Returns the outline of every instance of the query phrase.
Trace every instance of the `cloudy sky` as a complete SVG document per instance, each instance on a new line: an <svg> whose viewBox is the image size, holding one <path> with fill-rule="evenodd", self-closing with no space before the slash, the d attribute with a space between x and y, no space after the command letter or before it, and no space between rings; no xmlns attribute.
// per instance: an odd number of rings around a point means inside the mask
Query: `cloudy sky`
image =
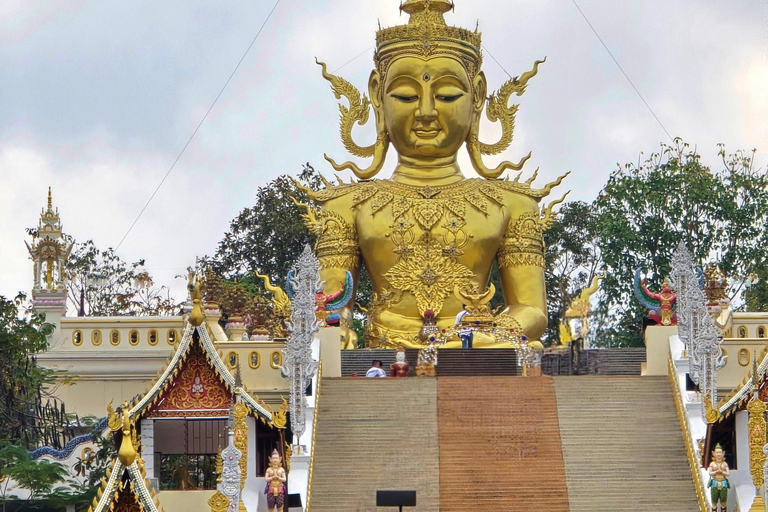
<svg viewBox="0 0 768 512"><path fill-rule="evenodd" d="M82 241L92 238L99 247L117 246L213 101L274 5L276 0L178 1L1 0L0 4L0 295L12 296L31 287L31 267L24 247L25 229L36 224L50 184L67 233ZM212 254L233 216L254 202L256 188L283 173L296 173L306 161L327 172L323 152L341 160L346 156L337 135L337 103L313 60L316 55L334 70L364 52L338 72L363 90L367 84L377 19L384 26L406 22L398 13L398 0L281 0L268 23L193 141L118 252L126 260L144 258L156 281L182 293L184 283L173 279L200 255ZM669 140L570 0L456 0L455 14L448 14L448 23L473 28L479 18L485 47L501 64L486 56L484 68L493 89L508 77L529 70L535 58L548 57L521 99L514 142L503 158L516 160L532 149L528 172L540 166L542 182L570 169L571 199L592 200L618 162L636 161L640 152L650 152ZM643 1L577 0L579 5L670 134L696 145L707 163L717 165L717 142L731 149L758 149L758 166L768 164L768 3L764 0L649 0ZM372 140L372 131L361 129L358 138ZM488 125L485 138L492 139L498 132ZM462 159L465 174L473 175L467 159Z"/></svg>

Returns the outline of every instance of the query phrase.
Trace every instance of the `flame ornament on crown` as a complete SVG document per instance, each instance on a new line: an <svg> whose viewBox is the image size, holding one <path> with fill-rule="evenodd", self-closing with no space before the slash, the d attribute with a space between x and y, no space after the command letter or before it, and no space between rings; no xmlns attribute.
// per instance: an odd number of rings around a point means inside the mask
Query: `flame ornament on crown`
<svg viewBox="0 0 768 512"><path fill-rule="evenodd" d="M482 160L482 155L498 155L512 144L515 118L519 105L508 105L512 94L520 96L525 92L528 81L537 74L539 65L547 59L537 60L530 71L509 80L497 91L486 98L487 86L483 75L479 88L474 79L481 74L482 58L482 38L480 32L446 25L444 14L454 9L453 0L407 0L400 5L400 10L410 15L408 24L381 29L377 32L374 62L382 84L385 80L390 64L399 57L411 56L426 59L437 57L455 58L463 66L472 84L472 94L480 110L485 107L487 120L501 123L502 134L499 140L491 145L479 140L479 115L474 119L466 144L471 163L478 174L487 179L499 179L507 170L520 171L532 154L525 155L517 164L506 160L493 169L487 167ZM362 158L374 158L369 167L361 170L353 161L339 164L325 154L326 159L337 172L351 170L358 179L366 180L375 177L382 169L390 143L383 114L375 107L377 138L374 144L360 147L352 138L352 130L355 124L362 126L368 122L372 102L355 87L343 78L328 73L326 64L316 61L322 68L322 75L330 84L336 98L346 97L350 106L340 104L340 133L345 149L353 155ZM373 98L374 107L382 98ZM381 87L378 96L384 93Z"/></svg>

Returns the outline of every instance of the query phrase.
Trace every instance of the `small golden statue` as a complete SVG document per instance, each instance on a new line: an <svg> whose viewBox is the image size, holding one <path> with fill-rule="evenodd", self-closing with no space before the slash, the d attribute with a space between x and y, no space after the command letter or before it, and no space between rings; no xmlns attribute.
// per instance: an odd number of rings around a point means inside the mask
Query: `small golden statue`
<svg viewBox="0 0 768 512"><path fill-rule="evenodd" d="M711 493L712 508L713 512L717 512L718 502L722 512L727 512L727 497L730 486L728 478L730 474L728 465L725 461L725 453L721 445L718 443L712 453L712 461L709 466L708 471L710 478L708 485L710 489Z"/></svg>
<svg viewBox="0 0 768 512"><path fill-rule="evenodd" d="M517 163L503 162L493 170L484 164L481 156L500 154L511 145L517 105L509 105L511 94L522 95L543 61L537 61L529 72L510 80L490 96L482 65L481 33L447 25L443 15L454 8L452 0L406 0L399 8L410 16L408 24L377 31L374 69L368 83L368 96L362 94L349 82L322 69L337 99L346 98L350 105L341 105L341 135L346 149L357 157L374 159L366 170L353 163L338 164L327 158L336 171L351 170L360 181L333 185L326 181L326 189L317 192L301 187L316 206L305 205L304 221L318 237L315 248L330 294L350 271L356 284L363 263L369 272L375 297L394 292L401 298L370 315L366 341L373 344L384 338L389 346L423 347L418 335L426 310L434 311L438 329L451 329L464 301L455 296L454 289L485 291L493 261L497 260L506 304L495 322L502 329L538 339L547 327L543 232L551 222L552 205L541 210L539 203L563 177L537 191L530 186L535 176L526 182L499 178L507 171L520 171L530 154ZM374 144L360 147L352 138L353 125L367 123L372 106L378 135ZM480 120L485 106L488 119L501 122L502 134L499 141L489 145L480 140ZM399 161L391 179L373 180L381 170L390 144L396 149ZM465 144L478 179L466 179L458 166L457 153ZM508 342L489 336L475 346L509 346ZM356 335L348 329L343 334L346 348L357 347ZM341 311L343 325L351 325L352 309L348 306ZM445 346L458 347L461 343L455 335Z"/></svg>
<svg viewBox="0 0 768 512"><path fill-rule="evenodd" d="M274 449L270 457L269 462L270 466L266 471L265 478L267 485L265 491L269 512L274 512L276 507L278 512L283 512L286 499L286 488L285 484L287 480L285 469L282 466L282 458L278 450Z"/></svg>

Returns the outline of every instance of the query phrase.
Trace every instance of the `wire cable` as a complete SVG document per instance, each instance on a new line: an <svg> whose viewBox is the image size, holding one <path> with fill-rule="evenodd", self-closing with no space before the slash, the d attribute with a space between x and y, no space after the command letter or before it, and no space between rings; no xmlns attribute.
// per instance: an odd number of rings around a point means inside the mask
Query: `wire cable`
<svg viewBox="0 0 768 512"><path fill-rule="evenodd" d="M645 105L651 114L668 137L674 144L674 139L664 126L658 117L627 74L607 46L596 30L577 3L576 0L571 0L592 31L631 86Z"/></svg>
<svg viewBox="0 0 768 512"><path fill-rule="evenodd" d="M367 53L374 48L374 46L370 46L365 50L342 65L332 71L331 70L331 74L334 74L346 66L359 58Z"/></svg>
<svg viewBox="0 0 768 512"><path fill-rule="evenodd" d="M281 0L277 0L256 34L214 100L178 155L152 194L115 249L116 252L126 239L158 192L194 138L239 68L265 27Z"/></svg>
<svg viewBox="0 0 768 512"><path fill-rule="evenodd" d="M493 55L487 48L484 44L482 47L483 49L492 59L504 72L506 74L510 77L508 78L513 78L511 74L509 73Z"/></svg>

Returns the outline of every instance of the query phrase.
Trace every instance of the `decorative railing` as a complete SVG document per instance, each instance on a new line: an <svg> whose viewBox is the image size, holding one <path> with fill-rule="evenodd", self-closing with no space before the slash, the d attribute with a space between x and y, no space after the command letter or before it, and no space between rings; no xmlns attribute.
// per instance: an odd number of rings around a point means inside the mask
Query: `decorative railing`
<svg viewBox="0 0 768 512"><path fill-rule="evenodd" d="M317 370L317 382L315 398L315 402L313 422L312 437L310 457L310 462L308 474L307 501L305 512L310 512L311 508L311 502L313 478L314 467L316 446L317 430L319 411L319 407L321 395L322 369L322 361L320 361Z"/></svg>
<svg viewBox="0 0 768 512"><path fill-rule="evenodd" d="M57 461L61 461L69 458L76 448L82 444L95 442L102 433L108 427L108 417L101 418L89 433L72 438L63 448L58 450L49 446L40 447L34 450L30 451L30 457L34 460L47 455Z"/></svg>
<svg viewBox="0 0 768 512"><path fill-rule="evenodd" d="M668 371L671 385L673 389L673 395L676 409L681 429L692 474L692 478L694 483L701 512L709 512L710 510L705 493L705 487L702 479L699 462L696 459L692 436L691 435L677 376L671 353L668 362Z"/></svg>

